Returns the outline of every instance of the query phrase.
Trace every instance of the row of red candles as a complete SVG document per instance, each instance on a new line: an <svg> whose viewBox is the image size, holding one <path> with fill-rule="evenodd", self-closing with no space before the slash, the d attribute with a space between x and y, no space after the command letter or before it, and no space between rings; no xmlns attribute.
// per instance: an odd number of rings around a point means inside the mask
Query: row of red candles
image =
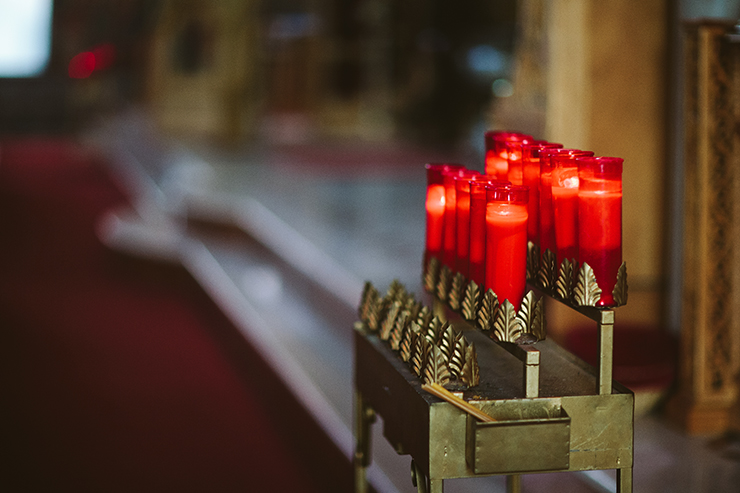
<svg viewBox="0 0 740 493"><path fill-rule="evenodd" d="M485 289L493 289L501 302L507 298L518 311L526 289L526 265L528 242L538 245L542 253L548 249L555 254L558 267L565 258L577 264L587 263L593 270L602 293L597 307L615 306L612 294L622 260L622 158L596 157L593 152L574 149L564 149L562 145L534 139L530 136L514 132L486 132L485 173L470 170L459 164L427 164L426 228L426 256L437 258L453 272L459 272Z"/></svg>

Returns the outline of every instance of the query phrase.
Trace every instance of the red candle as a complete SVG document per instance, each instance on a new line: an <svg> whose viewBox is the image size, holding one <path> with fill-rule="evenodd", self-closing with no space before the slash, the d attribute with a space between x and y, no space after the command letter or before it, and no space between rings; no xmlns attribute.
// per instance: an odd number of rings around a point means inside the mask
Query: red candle
<svg viewBox="0 0 740 493"><path fill-rule="evenodd" d="M578 257L579 262L588 264L593 270L598 284L602 291L601 297L597 305L601 307L614 306L613 290L617 280L617 274L622 261L622 173L623 159L611 157L582 157L577 159L579 170L578 210L580 223Z"/></svg>
<svg viewBox="0 0 740 493"><path fill-rule="evenodd" d="M469 251L469 263L468 278L474 281L482 288L485 282L486 235L486 188L491 184L505 185L509 182L491 181L489 176L484 178L477 178L470 182L470 228Z"/></svg>
<svg viewBox="0 0 740 493"><path fill-rule="evenodd" d="M462 167L463 168L451 168L443 171L443 175L445 194L445 206L443 232L442 257L442 263L453 271L456 271L456 217L457 213L456 206L456 178L468 176L478 173Z"/></svg>
<svg viewBox="0 0 740 493"><path fill-rule="evenodd" d="M558 266L566 259L575 262L578 254L578 189L579 185L578 168L576 157L593 155L591 151L569 150L563 150L551 155L552 167L552 181L551 185L555 236L556 244L556 259Z"/></svg>
<svg viewBox="0 0 740 493"><path fill-rule="evenodd" d="M522 145L522 161L523 185L529 186L529 199L527 207L528 211L528 240L535 244L539 244L540 175L540 151L543 149L551 149L562 148L562 144L553 143L549 143L545 141L535 141L534 143Z"/></svg>
<svg viewBox="0 0 740 493"><path fill-rule="evenodd" d="M554 218L552 206L551 179L552 164L551 155L559 150L557 149L543 149L540 153L540 187L539 191L540 195L539 214L539 240L540 250L543 255L547 249L554 254L556 249L554 226Z"/></svg>
<svg viewBox="0 0 740 493"><path fill-rule="evenodd" d="M523 143L522 141L506 141L507 163L507 179L514 185L523 185L522 153Z"/></svg>
<svg viewBox="0 0 740 493"><path fill-rule="evenodd" d="M426 164L427 176L426 209L426 257L433 256L441 260L443 237L445 205L445 193L443 175L443 170L454 168L462 168L462 165L446 164Z"/></svg>
<svg viewBox="0 0 740 493"><path fill-rule="evenodd" d="M485 174L502 181L506 181L508 168L508 152L506 146L507 142L518 141L524 142L534 140L531 136L517 132L490 131L485 133L485 147L486 151L485 158Z"/></svg>
<svg viewBox="0 0 740 493"><path fill-rule="evenodd" d="M456 251L456 270L466 276L469 276L469 258L470 236L470 201L471 203L470 189L471 181L482 179L488 180L489 178L474 172L469 176L456 178Z"/></svg>
<svg viewBox="0 0 740 493"><path fill-rule="evenodd" d="M486 266L485 289L491 289L497 294L500 304L507 298L518 311L524 295L526 286L527 228L527 212L528 192L527 187L511 185L489 185L487 192L486 215Z"/></svg>

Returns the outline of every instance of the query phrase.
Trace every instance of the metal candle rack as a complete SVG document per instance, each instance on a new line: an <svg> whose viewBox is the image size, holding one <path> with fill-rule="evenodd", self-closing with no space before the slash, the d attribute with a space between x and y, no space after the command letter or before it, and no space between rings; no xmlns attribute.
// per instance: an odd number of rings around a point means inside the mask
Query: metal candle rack
<svg viewBox="0 0 740 493"><path fill-rule="evenodd" d="M387 342L389 334L379 330L382 302L376 299L376 311L369 310L364 298L360 308L360 321L355 324L355 492L367 492L366 469L371 462L370 428L377 414L383 418L385 436L399 454L409 454L412 458L412 480L419 492L442 493L446 479L507 475L507 492L521 492L521 475L531 473L615 469L618 493L632 493L634 421L634 394L612 379L614 309L583 306L556 289L556 285L578 278L570 265L560 271L569 279L536 280L544 267L530 263L530 311L522 316L504 303L495 307L496 314L490 313L474 283L456 280L432 258L424 268L424 288L433 295L433 313L442 316L476 348L479 384L452 388L456 394L494 418L495 422L484 422L423 390L424 377L409 366ZM598 334L598 366L594 368L551 341L544 340L544 317L541 298L536 295L552 297L596 322ZM626 302L626 270L623 264L615 292L619 304Z"/></svg>

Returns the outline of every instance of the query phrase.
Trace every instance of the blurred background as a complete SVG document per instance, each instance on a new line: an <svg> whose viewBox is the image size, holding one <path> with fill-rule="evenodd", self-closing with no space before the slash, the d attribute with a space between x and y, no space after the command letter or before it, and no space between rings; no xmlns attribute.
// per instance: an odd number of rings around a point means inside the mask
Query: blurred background
<svg viewBox="0 0 740 493"><path fill-rule="evenodd" d="M624 257L629 265L630 305L616 311L615 378L637 392L635 487L637 491L731 491L740 479L739 405L740 320L732 309L740 299L740 276L733 242L738 236L737 118L740 106L740 58L737 42L738 2L702 0L597 1L496 0L455 2L436 0L109 0L0 0L0 176L2 245L0 319L5 333L4 382L9 394L8 491L207 491L350 491L352 477L352 323L364 280L384 289L395 278L419 294L424 232L424 163L456 161L482 171L485 130L508 129L624 160ZM549 336L588 361L594 361L595 334L572 310L547 306ZM370 477L376 491L412 491L407 456L397 456L378 431ZM524 479L524 491L614 491L614 474L538 475ZM449 486L449 491L506 490L503 481L495 478Z"/></svg>

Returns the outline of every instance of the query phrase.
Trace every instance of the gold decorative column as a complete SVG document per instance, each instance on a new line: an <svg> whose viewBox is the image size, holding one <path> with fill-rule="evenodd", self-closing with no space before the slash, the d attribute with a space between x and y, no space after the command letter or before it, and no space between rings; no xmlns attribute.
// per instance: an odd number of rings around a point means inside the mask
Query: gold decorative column
<svg viewBox="0 0 740 493"><path fill-rule="evenodd" d="M737 254L738 234L736 203L740 197L736 190L739 177L737 152L738 88L740 73L736 68L740 47L728 37L733 25L718 21L687 24L685 42L685 171L683 293L680 370L678 391L669 404L669 415L678 421L690 433L721 433L730 427L732 408L738 396L737 372L739 367L740 321L738 310Z"/></svg>

